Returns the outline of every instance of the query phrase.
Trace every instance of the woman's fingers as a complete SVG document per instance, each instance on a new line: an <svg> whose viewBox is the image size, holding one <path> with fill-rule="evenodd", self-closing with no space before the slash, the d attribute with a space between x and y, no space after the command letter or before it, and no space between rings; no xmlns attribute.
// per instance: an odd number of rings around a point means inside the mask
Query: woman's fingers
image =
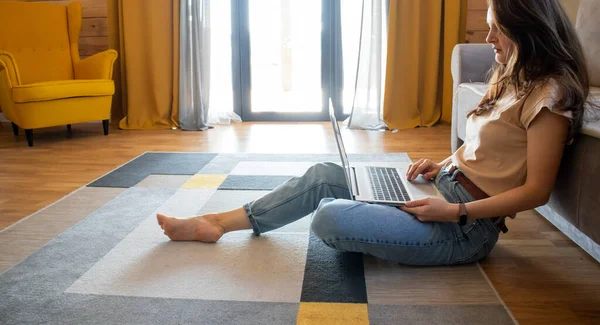
<svg viewBox="0 0 600 325"><path fill-rule="evenodd" d="M423 175L424 178L428 180L432 180L434 176L434 173L431 171L428 172Z"/></svg>
<svg viewBox="0 0 600 325"><path fill-rule="evenodd" d="M416 179L419 175L423 175L425 179L432 180L437 174L441 168L440 166L429 159L421 159L413 164L409 165L406 175L407 180L411 181Z"/></svg>
<svg viewBox="0 0 600 325"><path fill-rule="evenodd" d="M407 207L411 207L412 208L427 205L429 202L429 197L425 197L425 198L409 201L405 203L406 208Z"/></svg>
<svg viewBox="0 0 600 325"><path fill-rule="evenodd" d="M424 178L428 180L433 180L437 175L441 169L441 167L437 166L435 168L431 168L424 174L423 175Z"/></svg>
<svg viewBox="0 0 600 325"><path fill-rule="evenodd" d="M424 159L419 159L417 162L410 165L409 166L406 176L407 179L410 180L415 171L420 165L422 162L423 164Z"/></svg>
<svg viewBox="0 0 600 325"><path fill-rule="evenodd" d="M421 160L419 165L414 167L410 177L407 177L408 180L412 180L417 179L418 175L423 174L430 171L431 168L433 163L432 161L428 159L424 159L422 162Z"/></svg>
<svg viewBox="0 0 600 325"><path fill-rule="evenodd" d="M420 221L425 221L429 219L428 217L424 215L425 213L425 207L421 206L415 207L407 207L405 206L400 209L412 215Z"/></svg>
<svg viewBox="0 0 600 325"><path fill-rule="evenodd" d="M416 170L414 174L413 172L412 178L409 180L415 180L418 176L427 172L428 172L431 166L430 164L422 163Z"/></svg>

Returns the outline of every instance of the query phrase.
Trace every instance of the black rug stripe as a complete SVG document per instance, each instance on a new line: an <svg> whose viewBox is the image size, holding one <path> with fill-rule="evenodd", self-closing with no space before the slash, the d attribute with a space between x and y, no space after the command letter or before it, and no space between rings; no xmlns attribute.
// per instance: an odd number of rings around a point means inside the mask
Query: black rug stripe
<svg viewBox="0 0 600 325"><path fill-rule="evenodd" d="M311 231L309 241L301 298L301 302L353 303L368 303L367 299L366 284L364 274L363 254L359 253L350 253L340 252L327 246L317 237Z"/></svg>
<svg viewBox="0 0 600 325"><path fill-rule="evenodd" d="M88 185L88 187L111 187L128 188L137 184L151 174L172 175L194 175L213 159L218 154L214 153L163 153L157 152L155 153L146 153L130 162Z"/></svg>

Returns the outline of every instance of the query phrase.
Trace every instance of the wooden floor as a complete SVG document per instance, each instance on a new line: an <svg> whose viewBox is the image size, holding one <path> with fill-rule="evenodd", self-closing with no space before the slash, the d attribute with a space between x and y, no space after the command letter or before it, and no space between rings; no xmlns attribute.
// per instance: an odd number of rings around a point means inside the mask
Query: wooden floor
<svg viewBox="0 0 600 325"><path fill-rule="evenodd" d="M204 132L185 132L178 130L140 131L120 131L113 125L109 136L102 136L102 124L94 123L74 125L72 138L67 138L66 126L35 131L35 147L28 148L24 134L14 137L9 123L3 123L0 133L0 230L65 196L146 151L177 151L275 153L336 153L336 147L329 123L245 123L223 126ZM533 210L518 215L517 219L508 221L509 233L505 233L489 258L480 263L501 297L513 312L520 324L600 324L600 265L542 217ZM450 129L447 125L438 127L405 130L394 133L390 132L343 130L346 148L349 153L407 152L413 160L424 157L440 160L450 155Z"/></svg>

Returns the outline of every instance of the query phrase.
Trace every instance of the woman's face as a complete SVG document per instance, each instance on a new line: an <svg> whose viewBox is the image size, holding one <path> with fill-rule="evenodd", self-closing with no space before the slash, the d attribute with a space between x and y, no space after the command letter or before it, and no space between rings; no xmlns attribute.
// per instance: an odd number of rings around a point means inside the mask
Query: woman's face
<svg viewBox="0 0 600 325"><path fill-rule="evenodd" d="M501 33L497 26L492 13L491 8L488 8L487 15L487 22L490 29L488 34L486 38L486 42L492 44L494 48L495 55L495 59L498 63L502 64L506 64L508 60L510 53L512 53L514 45L503 33Z"/></svg>

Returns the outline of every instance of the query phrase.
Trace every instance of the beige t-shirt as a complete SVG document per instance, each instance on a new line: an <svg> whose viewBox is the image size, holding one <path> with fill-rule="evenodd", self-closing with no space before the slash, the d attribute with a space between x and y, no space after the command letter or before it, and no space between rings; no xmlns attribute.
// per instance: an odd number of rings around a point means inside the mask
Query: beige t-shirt
<svg viewBox="0 0 600 325"><path fill-rule="evenodd" d="M514 92L505 92L497 102L495 108L478 116L473 113L467 120L465 142L452 156L452 162L474 183L482 190L491 196L499 194L524 184L526 179L527 171L527 130L530 124L539 112L545 107L555 113L571 118L571 112L564 113L554 110L554 103L558 100L559 90L557 83L552 80L534 89L528 94L517 100Z"/></svg>

